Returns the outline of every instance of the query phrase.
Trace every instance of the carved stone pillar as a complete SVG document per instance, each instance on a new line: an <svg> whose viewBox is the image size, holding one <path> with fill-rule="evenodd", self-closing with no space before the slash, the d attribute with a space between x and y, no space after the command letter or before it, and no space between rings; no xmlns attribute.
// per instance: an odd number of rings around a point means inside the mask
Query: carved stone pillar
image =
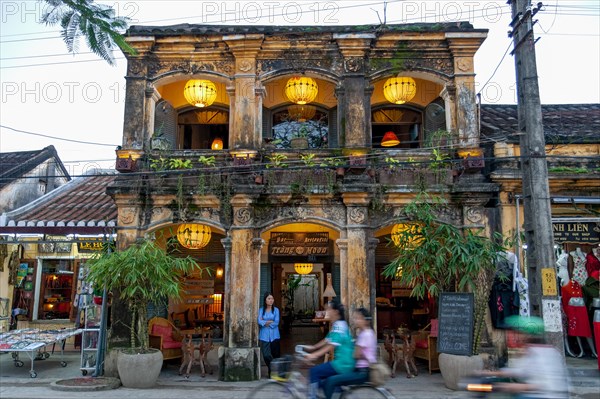
<svg viewBox="0 0 600 399"><path fill-rule="evenodd" d="M126 82L126 92L124 112L123 140L122 145L124 149L142 149L145 136L145 126L144 122L145 118L146 104L146 64L142 61L137 59L133 59L128 62L127 76L125 76Z"/></svg>
<svg viewBox="0 0 600 399"><path fill-rule="evenodd" d="M456 127L459 137L459 145L464 148L479 147L479 127L478 114L475 93L475 87L473 57L487 35L485 32L471 33L467 34L456 32L447 32L446 35L454 60L454 85L456 88Z"/></svg>
<svg viewBox="0 0 600 399"><path fill-rule="evenodd" d="M336 239L336 245L338 246L340 253L340 290L339 297L341 302L345 304L347 303L348 281L348 269L347 262L348 258L347 254L348 244L348 240L344 238Z"/></svg>
<svg viewBox="0 0 600 399"><path fill-rule="evenodd" d="M342 130L342 134L345 138L345 142L344 146L348 148L358 148L371 147L371 116L370 99L373 88L369 87L364 75L355 76L344 76L342 83L344 87L343 106L343 113L341 126Z"/></svg>
<svg viewBox="0 0 600 399"><path fill-rule="evenodd" d="M367 249L367 258L368 276L370 295L369 299L369 303L364 306L371 314L373 318L373 327L377 332L376 328L377 324L376 313L376 279L375 258L375 254L378 243L379 244L380 240L376 238L370 238L368 242Z"/></svg>
<svg viewBox="0 0 600 399"><path fill-rule="evenodd" d="M227 279L230 288L225 290L225 296L230 312L225 315L229 322L223 348L219 348L220 379L226 381L248 381L260 378L260 351L258 347L258 328L257 321L259 297L260 259L260 252L264 241L257 237L252 225L252 212L250 206L252 199L246 195L235 195L231 201L234 215L233 225L229 233L231 241L231 252L229 262L229 275Z"/></svg>
<svg viewBox="0 0 600 399"><path fill-rule="evenodd" d="M262 102L264 95L264 89L256 79L256 58L263 39L263 35L255 34L249 34L242 37L233 36L224 38L235 58L235 70L233 86L228 87L230 101L229 148L235 150L259 149L262 141Z"/></svg>
<svg viewBox="0 0 600 399"><path fill-rule="evenodd" d="M224 274L224 293L227 293L231 291L231 259L232 241L230 237L225 238L220 240L224 248L225 257ZM228 296L224 295L223 301L224 305L224 315L223 338L223 345L228 347L229 338L229 334L230 324L229 320L230 314L230 301ZM219 378L222 379L222 374L221 372Z"/></svg>
<svg viewBox="0 0 600 399"><path fill-rule="evenodd" d="M344 96L337 101L342 104L341 111L342 115L340 119L340 135L346 139L341 144L347 148L358 148L371 147L371 110L370 101L372 90L365 78L366 62L366 53L377 36L372 33L354 33L350 34L339 33L332 35L344 59L344 74L341 84L344 89Z"/></svg>
<svg viewBox="0 0 600 399"><path fill-rule="evenodd" d="M155 116L155 109L157 101L160 99L160 95L152 83L148 82L146 83L145 96L144 123L144 128L145 134L144 136L145 148L151 149L151 140L154 133L155 128L154 124Z"/></svg>
<svg viewBox="0 0 600 399"><path fill-rule="evenodd" d="M370 201L366 193L343 193L343 199L344 203L347 207L347 243L346 260L345 264L346 268L347 287L346 296L342 291L342 298L349 312L360 307L370 308L372 292L370 276L373 272L369 273L369 253L368 244L371 238L371 232L367 223L368 217L368 206Z"/></svg>

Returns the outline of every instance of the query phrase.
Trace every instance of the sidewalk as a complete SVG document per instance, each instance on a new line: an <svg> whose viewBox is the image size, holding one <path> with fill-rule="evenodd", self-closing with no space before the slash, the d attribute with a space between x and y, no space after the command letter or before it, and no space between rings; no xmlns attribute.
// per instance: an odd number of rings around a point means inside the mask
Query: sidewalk
<svg viewBox="0 0 600 399"><path fill-rule="evenodd" d="M34 367L39 377L29 378L30 360L22 357L25 364L19 368L14 366L11 355L4 353L0 355L0 399L79 399L83 397L87 399L159 399L183 397L187 399L199 398L222 399L245 399L250 391L265 380L249 382L219 382L215 375L208 375L204 378L200 377L198 368L193 368L189 379L178 375L178 364L170 364L163 368L158 384L154 389L141 390L122 388L107 391L73 392L57 391L50 388L51 383L58 380L82 377L79 367L79 352L68 352L64 355L68 365L63 368L60 364L60 354L54 354L47 360L35 361ZM419 377L407 379L403 370L399 370L398 376L387 383L386 388L397 398L442 399L469 398L469 393L452 391L446 388L439 373L429 375L424 365L421 365ZM567 358L570 377L571 397L575 399L597 399L600 394L600 376L595 359L579 359Z"/></svg>

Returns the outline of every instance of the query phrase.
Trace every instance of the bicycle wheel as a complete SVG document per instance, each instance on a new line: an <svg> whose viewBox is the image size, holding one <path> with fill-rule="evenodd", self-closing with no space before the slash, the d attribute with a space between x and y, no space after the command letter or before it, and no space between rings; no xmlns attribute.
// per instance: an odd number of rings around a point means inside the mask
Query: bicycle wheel
<svg viewBox="0 0 600 399"><path fill-rule="evenodd" d="M251 391L247 397L247 399L294 399L295 397L285 384L275 381L269 381L260 385Z"/></svg>
<svg viewBox="0 0 600 399"><path fill-rule="evenodd" d="M339 399L395 399L393 395L389 391L384 388L380 387L376 387L369 385L360 385L349 387L344 390Z"/></svg>

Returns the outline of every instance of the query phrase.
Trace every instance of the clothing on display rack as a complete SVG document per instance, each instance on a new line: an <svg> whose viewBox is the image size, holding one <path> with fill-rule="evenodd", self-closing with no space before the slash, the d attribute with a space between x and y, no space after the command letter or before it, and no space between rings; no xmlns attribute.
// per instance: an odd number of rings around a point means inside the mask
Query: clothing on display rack
<svg viewBox="0 0 600 399"><path fill-rule="evenodd" d="M592 335L587 310L583 300L583 293L580 285L576 280L571 280L561 288L562 300L563 307L568 320L568 326L567 333L569 336L584 337L591 337Z"/></svg>
<svg viewBox="0 0 600 399"><path fill-rule="evenodd" d="M578 246L575 251L571 251L570 254L573 259L574 269L573 267L572 279L579 283L580 285L584 285L588 277L588 273L586 267L586 255Z"/></svg>
<svg viewBox="0 0 600 399"><path fill-rule="evenodd" d="M586 262L585 266L589 276L595 276L596 279L599 279L598 274L600 271L600 259L597 257L600 256L600 248L593 248L586 256Z"/></svg>

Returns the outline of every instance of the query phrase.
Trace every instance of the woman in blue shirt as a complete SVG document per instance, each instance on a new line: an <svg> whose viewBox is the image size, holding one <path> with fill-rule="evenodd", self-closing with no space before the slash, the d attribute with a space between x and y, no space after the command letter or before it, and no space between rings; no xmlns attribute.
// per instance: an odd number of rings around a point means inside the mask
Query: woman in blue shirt
<svg viewBox="0 0 600 399"><path fill-rule="evenodd" d="M259 341L263 358L268 368L268 375L270 378L271 372L270 364L273 359L280 357L280 334L278 329L280 318L280 313L278 308L274 306L274 298L271 292L267 292L264 296L263 305L259 310L258 320L259 328Z"/></svg>

